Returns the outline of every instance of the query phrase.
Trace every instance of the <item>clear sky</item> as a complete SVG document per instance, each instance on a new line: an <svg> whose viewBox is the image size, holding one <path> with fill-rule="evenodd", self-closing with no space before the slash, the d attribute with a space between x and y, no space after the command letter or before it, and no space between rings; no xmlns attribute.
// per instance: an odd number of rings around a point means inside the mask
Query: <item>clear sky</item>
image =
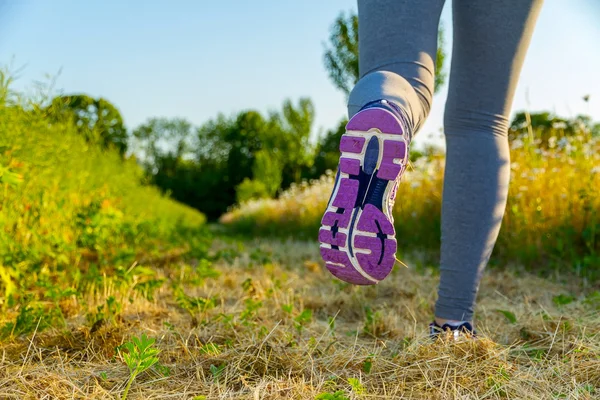
<svg viewBox="0 0 600 400"><path fill-rule="evenodd" d="M30 88L32 82L61 71L56 83L58 93L81 92L110 99L120 110L129 129L154 116L184 117L199 125L221 112L231 114L246 109L265 111L279 108L285 98L312 97L316 107L315 133L334 127L345 113L345 97L329 80L322 61L323 50L331 24L341 10L356 10L355 0L286 0L152 1L0 0L0 64L12 66L13 71L23 66L15 88ZM513 109L550 110L567 117L585 112L600 121L600 0L546 0L523 70ZM445 90L435 97L431 116L421 133L421 142L441 128ZM450 54L451 32L450 4L446 4L442 19L447 31L447 49ZM583 95L591 95L589 103L582 101Z"/></svg>

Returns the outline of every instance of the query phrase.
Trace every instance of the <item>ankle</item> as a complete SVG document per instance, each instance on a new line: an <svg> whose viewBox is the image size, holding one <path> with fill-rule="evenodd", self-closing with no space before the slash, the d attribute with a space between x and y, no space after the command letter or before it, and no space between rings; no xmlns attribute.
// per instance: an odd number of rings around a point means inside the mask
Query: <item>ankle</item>
<svg viewBox="0 0 600 400"><path fill-rule="evenodd" d="M456 320L448 319L437 317L436 316L434 320L437 325L441 327L445 324L447 324L451 326L459 326L464 323L467 322L472 326L472 321Z"/></svg>

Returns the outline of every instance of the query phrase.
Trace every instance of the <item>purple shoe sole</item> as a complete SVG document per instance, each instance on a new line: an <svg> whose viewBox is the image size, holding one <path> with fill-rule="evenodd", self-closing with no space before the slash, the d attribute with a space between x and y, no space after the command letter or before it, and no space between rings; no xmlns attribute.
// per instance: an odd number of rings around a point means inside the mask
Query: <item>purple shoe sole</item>
<svg viewBox="0 0 600 400"><path fill-rule="evenodd" d="M396 188L407 162L408 146L402 123L394 113L384 107L373 107L364 109L351 118L346 127L346 133L341 137L340 148L341 154L338 171L332 195L322 220L322 225L318 236L321 249L321 254L329 271L339 279L356 285L370 285L378 283L390 273L394 265L397 246L390 203L394 200Z"/></svg>

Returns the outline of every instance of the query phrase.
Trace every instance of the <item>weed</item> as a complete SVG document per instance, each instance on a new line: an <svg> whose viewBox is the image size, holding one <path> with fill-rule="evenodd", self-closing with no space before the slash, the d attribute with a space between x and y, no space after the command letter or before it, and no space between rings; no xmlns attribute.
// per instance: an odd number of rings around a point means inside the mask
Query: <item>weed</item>
<svg viewBox="0 0 600 400"><path fill-rule="evenodd" d="M362 383L361 383L359 379L355 378L348 378L348 383L350 386L353 392L358 395L362 395L366 394L366 390Z"/></svg>
<svg viewBox="0 0 600 400"><path fill-rule="evenodd" d="M322 393L316 396L314 400L350 400L345 394L343 391L337 391L333 393Z"/></svg>
<svg viewBox="0 0 600 400"><path fill-rule="evenodd" d="M240 319L244 325L249 325L253 324L252 320L255 316L257 312L263 305L262 301L250 299L252 298L249 298L244 301L245 306L244 310L240 313Z"/></svg>
<svg viewBox="0 0 600 400"><path fill-rule="evenodd" d="M567 305L571 303L575 300L575 297L570 295L560 294L558 295L553 297L553 302L558 306L562 306Z"/></svg>
<svg viewBox="0 0 600 400"><path fill-rule="evenodd" d="M213 356L219 355L221 353L220 346L216 344L212 343L208 343L206 344L201 346L199 350L201 353Z"/></svg>
<svg viewBox="0 0 600 400"><path fill-rule="evenodd" d="M365 306L364 310L365 312L365 322L363 328L363 333L374 336L378 336L385 332L385 326L382 317L381 311L373 312L370 306Z"/></svg>
<svg viewBox="0 0 600 400"><path fill-rule="evenodd" d="M303 328L309 323L312 321L312 311L308 309L304 309L299 315L294 318L295 324L294 323L295 327L299 335L301 333Z"/></svg>
<svg viewBox="0 0 600 400"><path fill-rule="evenodd" d="M511 324L515 324L517 321L517 319L514 313L506 310L502 310L498 309L496 311L502 314Z"/></svg>
<svg viewBox="0 0 600 400"><path fill-rule="evenodd" d="M226 364L222 364L218 366L211 364L209 368L210 371L212 375L214 383L215 382L217 382L224 371L226 367Z"/></svg>
<svg viewBox="0 0 600 400"><path fill-rule="evenodd" d="M119 349L119 353L122 359L126 364L129 370L130 375L121 399L126 400L131 385L138 375L151 368L159 363L158 355L161 351L153 347L155 340L147 337L144 332L140 338L134 337L130 341L123 344ZM122 349L127 350L127 352L123 352Z"/></svg>

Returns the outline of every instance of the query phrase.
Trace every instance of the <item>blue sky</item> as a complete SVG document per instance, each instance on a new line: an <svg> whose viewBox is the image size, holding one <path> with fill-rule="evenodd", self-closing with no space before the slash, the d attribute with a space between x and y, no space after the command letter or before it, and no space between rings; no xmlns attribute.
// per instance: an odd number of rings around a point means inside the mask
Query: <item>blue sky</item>
<svg viewBox="0 0 600 400"><path fill-rule="evenodd" d="M0 0L0 64L12 66L12 71L22 66L16 86L19 90L30 87L33 81L61 72L56 82L56 91L62 93L82 92L107 98L120 109L128 128L133 128L151 116L184 117L199 125L221 112L231 114L246 109L266 110L279 108L285 98L312 97L316 107L315 134L335 126L345 113L345 97L329 80L321 59L331 24L340 11L357 9L354 0L315 0L293 1L259 0L253 2L227 0L213 1L132 1ZM600 120L600 50L600 0L546 0L523 70L513 109L550 110L567 117L582 113L590 114L596 120ZM418 140L424 143L433 134L440 135L446 90L436 96L431 115ZM442 19L447 30L448 54L451 46L450 4L446 4ZM588 104L581 99L586 94L592 95Z"/></svg>

